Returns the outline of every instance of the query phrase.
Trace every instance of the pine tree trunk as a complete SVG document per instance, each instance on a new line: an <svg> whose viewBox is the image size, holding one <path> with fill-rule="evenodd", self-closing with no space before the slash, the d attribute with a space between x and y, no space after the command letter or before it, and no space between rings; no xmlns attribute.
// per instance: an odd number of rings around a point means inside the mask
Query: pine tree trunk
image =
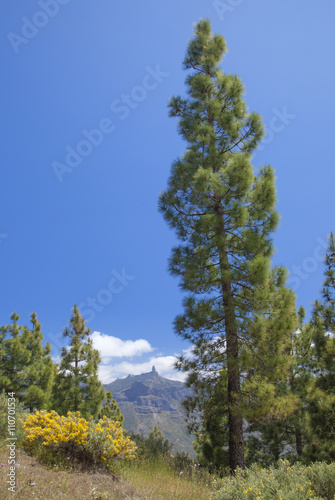
<svg viewBox="0 0 335 500"><path fill-rule="evenodd" d="M75 358L75 376L77 379L78 375L78 354L76 351ZM75 394L74 407L74 411L77 412L78 410L78 405L77 390Z"/></svg>
<svg viewBox="0 0 335 500"><path fill-rule="evenodd" d="M229 427L229 461L231 473L234 473L237 467L244 468L244 462L243 426L243 421L239 407L241 390L240 383L238 343L235 321L234 310L232 306L231 283L227 283L222 286L225 291L226 298L224 298L226 335L227 349L228 392L228 405Z"/></svg>
<svg viewBox="0 0 335 500"><path fill-rule="evenodd" d="M229 436L229 459L230 471L233 475L237 467L244 468L243 418L241 414L240 405L241 394L238 341L234 304L231 281L225 277L229 267L228 253L226 248L219 249L220 261L220 266L222 273L222 285L223 303L225 314L226 347L227 361L228 387L228 414ZM221 234L225 235L225 230L222 215L222 208L220 204L218 207L219 223L221 227Z"/></svg>
<svg viewBox="0 0 335 500"><path fill-rule="evenodd" d="M274 429L272 430L273 434L273 455L276 462L278 462L280 458L281 443L278 434L278 430Z"/></svg>
<svg viewBox="0 0 335 500"><path fill-rule="evenodd" d="M297 428L295 432L296 445L296 449L298 457L299 457L302 455L303 451L302 432L300 428Z"/></svg>

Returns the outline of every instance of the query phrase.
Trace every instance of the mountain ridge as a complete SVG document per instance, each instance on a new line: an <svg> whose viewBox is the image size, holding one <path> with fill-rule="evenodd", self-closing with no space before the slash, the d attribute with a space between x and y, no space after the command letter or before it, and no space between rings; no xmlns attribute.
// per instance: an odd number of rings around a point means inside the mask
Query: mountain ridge
<svg viewBox="0 0 335 500"><path fill-rule="evenodd" d="M124 427L127 432L133 432L147 436L156 425L165 438L173 445L172 453L185 452L194 458L195 454L192 443L195 438L188 433L185 418L185 411L182 405L182 400L190 396L191 392L182 382L168 379L161 377L153 365L151 372L135 375L129 375L125 378L104 385L106 391L111 391L124 417Z"/></svg>

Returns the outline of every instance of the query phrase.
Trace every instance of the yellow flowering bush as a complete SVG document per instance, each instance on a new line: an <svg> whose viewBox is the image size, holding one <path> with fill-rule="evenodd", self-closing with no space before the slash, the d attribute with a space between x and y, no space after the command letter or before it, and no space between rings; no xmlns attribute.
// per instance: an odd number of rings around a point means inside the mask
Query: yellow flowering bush
<svg viewBox="0 0 335 500"><path fill-rule="evenodd" d="M105 416L98 423L90 428L87 440L87 445L86 447L91 449L93 454L98 452L99 457L105 462L115 458L131 460L135 458L135 451L137 448L134 442L129 437L124 435L124 431L121 422L113 421Z"/></svg>
<svg viewBox="0 0 335 500"><path fill-rule="evenodd" d="M121 424L105 417L97 423L92 420L88 421L81 417L79 412L68 412L66 416L61 416L54 412L38 411L28 417L23 426L25 438L22 444L24 448L37 455L46 462L54 462L56 457L80 462L93 464L101 462L107 464L116 459L132 460L135 456L136 445L125 435Z"/></svg>

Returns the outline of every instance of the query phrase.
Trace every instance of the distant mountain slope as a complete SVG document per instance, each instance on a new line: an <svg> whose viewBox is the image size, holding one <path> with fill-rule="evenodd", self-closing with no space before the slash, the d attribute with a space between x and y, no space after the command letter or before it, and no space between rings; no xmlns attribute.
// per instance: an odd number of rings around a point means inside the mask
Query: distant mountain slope
<svg viewBox="0 0 335 500"><path fill-rule="evenodd" d="M192 444L194 437L188 434L185 421L185 413L181 404L182 400L190 395L190 390L185 387L183 383L166 379L160 376L154 366L151 372L135 376L130 375L124 379L118 379L111 383L104 386L106 390L112 393L124 416L124 427L128 432L132 432L148 435L156 425L166 439L173 445L172 452L185 452L194 457L195 453Z"/></svg>

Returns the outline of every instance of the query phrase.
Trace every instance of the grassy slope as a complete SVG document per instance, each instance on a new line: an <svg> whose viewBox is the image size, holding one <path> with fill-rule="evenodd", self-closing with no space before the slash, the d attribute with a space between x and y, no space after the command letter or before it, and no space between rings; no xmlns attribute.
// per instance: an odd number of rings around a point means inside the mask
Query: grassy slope
<svg viewBox="0 0 335 500"><path fill-rule="evenodd" d="M90 473L63 471L55 469L51 470L40 464L21 450L17 448L16 486L16 494L7 491L7 473L9 472L7 462L7 448L0 447L0 461L5 465L0 468L0 496L1 500L17 499L22 500L32 499L43 500L65 499L78 500L92 499L97 500L174 500L178 499L185 500L208 500L209 496L208 488L204 481L195 481L169 470L162 464L146 464L134 462L123 464L120 468L120 476L116 480L111 473L95 472Z"/></svg>
<svg viewBox="0 0 335 500"><path fill-rule="evenodd" d="M126 480L113 480L113 475L96 472L90 473L61 471L56 469L51 470L40 464L34 459L19 449L17 449L16 465L16 490L15 494L9 491L6 483L8 470L7 459L7 450L1 447L0 452L0 461L6 465L1 467L0 482L0 494L1 500L8 500L14 498L20 500L36 499L40 500L63 499L79 500L94 499L98 500L111 499L115 500L130 499L134 499L145 500L145 496L141 496ZM96 490L96 495L94 495L94 487ZM37 483L32 486L31 483Z"/></svg>
<svg viewBox="0 0 335 500"><path fill-rule="evenodd" d="M185 473L175 472L159 460L151 463L136 461L119 464L117 478L110 472L70 472L46 468L17 448L17 490L16 494L7 491L7 479L8 467L7 462L8 452L5 447L0 447L0 461L6 465L0 467L0 500L18 499L23 500L32 499L43 500L60 499L83 500L89 499L98 500L177 500L236 500L311 500L335 500L335 464L320 463L306 467L299 465L291 466L286 462L279 462L278 468L262 469L256 465L232 478L227 477L220 479L212 477L204 471L193 467Z"/></svg>

